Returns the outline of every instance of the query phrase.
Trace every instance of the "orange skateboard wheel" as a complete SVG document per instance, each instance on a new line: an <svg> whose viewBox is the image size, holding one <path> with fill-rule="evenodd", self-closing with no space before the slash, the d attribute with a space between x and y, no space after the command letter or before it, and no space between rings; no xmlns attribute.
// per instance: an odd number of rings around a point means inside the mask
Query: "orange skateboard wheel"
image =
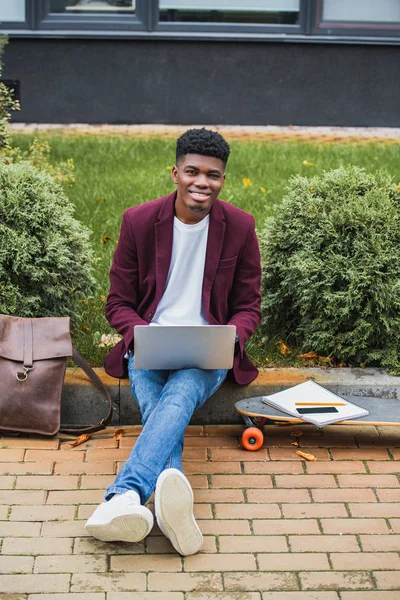
<svg viewBox="0 0 400 600"><path fill-rule="evenodd" d="M247 450L251 451L255 451L261 448L263 444L264 436L261 430L256 427L250 427L245 430L242 435L242 446Z"/></svg>

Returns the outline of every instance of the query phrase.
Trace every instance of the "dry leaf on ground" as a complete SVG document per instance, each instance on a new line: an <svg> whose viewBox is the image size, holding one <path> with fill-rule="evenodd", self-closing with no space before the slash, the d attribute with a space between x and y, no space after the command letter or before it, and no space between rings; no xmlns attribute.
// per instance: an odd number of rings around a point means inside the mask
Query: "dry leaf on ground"
<svg viewBox="0 0 400 600"><path fill-rule="evenodd" d="M310 352L303 354L297 355L297 358L313 360L311 359L317 359L318 357L317 353L313 351L310 351Z"/></svg>
<svg viewBox="0 0 400 600"><path fill-rule="evenodd" d="M290 443L294 446L298 447L299 445L300 444L296 441L292 441L294 442Z"/></svg>
<svg viewBox="0 0 400 600"><path fill-rule="evenodd" d="M305 453L301 451L296 451L296 454L305 459L311 461L316 461L317 459L314 455L307 453Z"/></svg>
<svg viewBox="0 0 400 600"><path fill-rule="evenodd" d="M91 434L86 433L81 435L73 442L68 443L71 447L75 447L80 445L84 443L91 438Z"/></svg>
<svg viewBox="0 0 400 600"><path fill-rule="evenodd" d="M114 439L117 441L124 437L125 433L125 429L121 428L119 429L117 429L114 433Z"/></svg>
<svg viewBox="0 0 400 600"><path fill-rule="evenodd" d="M291 353L290 349L289 348L284 342L280 340L277 344L278 344L281 354L285 357Z"/></svg>

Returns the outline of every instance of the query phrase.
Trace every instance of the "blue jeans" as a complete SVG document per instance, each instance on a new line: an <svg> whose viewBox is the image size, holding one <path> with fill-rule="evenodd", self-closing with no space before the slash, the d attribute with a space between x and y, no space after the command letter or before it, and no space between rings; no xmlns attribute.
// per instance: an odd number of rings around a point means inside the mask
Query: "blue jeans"
<svg viewBox="0 0 400 600"><path fill-rule="evenodd" d="M222 384L227 374L227 370L184 369L175 371L161 370L135 370L134 365L134 356L130 352L128 362L128 371L132 391L138 403L141 412L143 429L123 467L118 474L113 484L106 489L105 499L109 500L113 494L120 494L130 490L138 492L143 504L148 500L155 488L158 477L163 470L171 467L182 470L182 454L184 442L184 432L195 410L201 407L205 402Z"/></svg>

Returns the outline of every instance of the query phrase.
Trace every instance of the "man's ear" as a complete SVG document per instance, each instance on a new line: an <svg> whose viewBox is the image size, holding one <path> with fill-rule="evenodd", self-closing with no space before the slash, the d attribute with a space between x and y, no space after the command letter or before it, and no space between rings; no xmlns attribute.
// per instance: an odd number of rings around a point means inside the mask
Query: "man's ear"
<svg viewBox="0 0 400 600"><path fill-rule="evenodd" d="M171 173L171 177L174 183L177 184L178 182L178 170L176 165L172 168Z"/></svg>

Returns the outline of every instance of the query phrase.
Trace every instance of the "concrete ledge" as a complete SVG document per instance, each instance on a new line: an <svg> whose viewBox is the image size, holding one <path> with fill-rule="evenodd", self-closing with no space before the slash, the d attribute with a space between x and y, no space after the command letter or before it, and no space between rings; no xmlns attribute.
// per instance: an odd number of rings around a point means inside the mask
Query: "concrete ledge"
<svg viewBox="0 0 400 600"><path fill-rule="evenodd" d="M193 417L191 425L227 424L240 423L241 419L234 409L234 403L240 399L271 394L305 381L312 379L334 392L341 394L357 396L369 396L400 400L400 376L391 376L382 369L341 368L277 369L262 369L256 380L247 386L240 386L227 381L204 405ZM63 425L91 425L97 423L107 414L108 405L106 400L79 368L68 368L66 374L62 400L62 410L61 419ZM134 399L127 379L119 380L109 376L99 367L96 372L110 392L113 402L113 412L112 425L140 425L140 412Z"/></svg>

